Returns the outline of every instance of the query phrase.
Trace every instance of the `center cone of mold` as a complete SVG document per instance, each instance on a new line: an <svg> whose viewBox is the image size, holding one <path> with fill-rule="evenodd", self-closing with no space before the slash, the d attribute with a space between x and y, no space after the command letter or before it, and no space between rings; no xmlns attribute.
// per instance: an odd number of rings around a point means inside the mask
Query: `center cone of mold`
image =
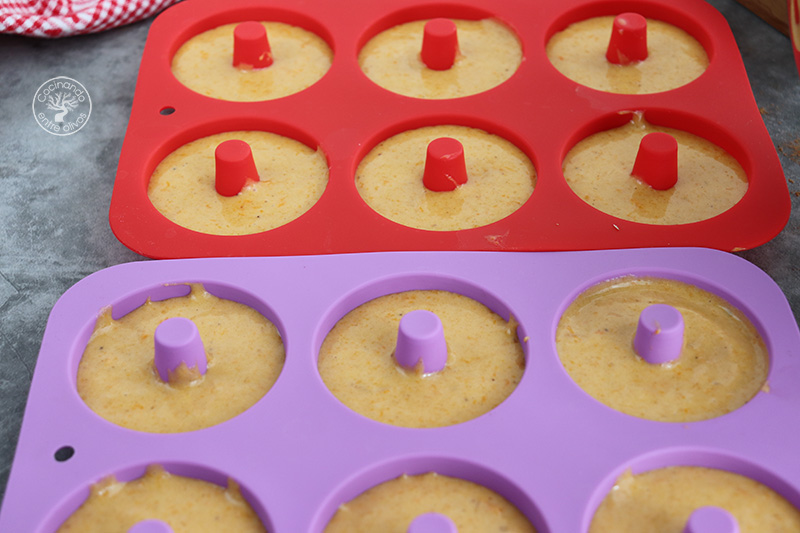
<svg viewBox="0 0 800 533"><path fill-rule="evenodd" d="M262 68L270 66L273 62L271 51L267 36L266 29L263 25L258 22L252 21L239 23L234 30L233 63L234 67L247 66L254 68Z"/></svg>
<svg viewBox="0 0 800 533"><path fill-rule="evenodd" d="M458 533L458 530L454 523L445 515L438 513L432 512L417 516L411 523L407 529L407 533Z"/></svg>
<svg viewBox="0 0 800 533"><path fill-rule="evenodd" d="M656 190L667 190L671 188L677 183L678 175L678 143L671 135L661 132L648 133L642 138L632 170L631 175L642 180Z"/></svg>
<svg viewBox="0 0 800 533"><path fill-rule="evenodd" d="M408 369L415 369L421 362L423 373L438 372L445 367L447 360L447 347L441 322L437 315L427 310L415 310L404 315L400 321L395 352L395 358L398 364Z"/></svg>
<svg viewBox="0 0 800 533"><path fill-rule="evenodd" d="M457 29L455 24L452 20L443 18L437 18L429 21L425 24L421 52L421 58L423 62L429 69L436 70L448 70L453 66L458 50L458 46Z"/></svg>
<svg viewBox="0 0 800 533"><path fill-rule="evenodd" d="M451 191L467 182L467 176L464 152L462 144L458 140L448 137L435 139L428 145L423 176L423 184L429 190L438 192Z"/></svg>
<svg viewBox="0 0 800 533"><path fill-rule="evenodd" d="M128 529L127 533L173 533L173 531L169 525L163 521L152 519L154 520L146 520L139 522Z"/></svg>
<svg viewBox="0 0 800 533"><path fill-rule="evenodd" d="M215 188L220 195L230 197L239 194L248 181L260 181L250 146L246 142L239 140L228 140L218 145L215 151Z"/></svg>
<svg viewBox="0 0 800 533"><path fill-rule="evenodd" d="M161 380L167 383L171 372L175 371L183 362L188 369L195 368L202 374L206 374L207 366L207 360L204 347L196 325L189 319L182 317L174 317L161 322L157 327L154 334L155 354L155 366Z"/></svg>
<svg viewBox="0 0 800 533"><path fill-rule="evenodd" d="M645 17L635 13L623 13L615 17L608 47L606 53L606 59L611 63L619 65L626 65L647 59L648 55L647 44L647 25Z"/></svg>
<svg viewBox="0 0 800 533"><path fill-rule="evenodd" d="M711 506L697 508L691 515L682 533L739 533L740 529L736 520L729 512L722 508Z"/></svg>
<svg viewBox="0 0 800 533"><path fill-rule="evenodd" d="M684 322L681 313L674 307L664 304L653 304L644 309L640 315L634 340L634 349L637 354L650 364L663 364L677 359L680 355L683 346Z"/></svg>

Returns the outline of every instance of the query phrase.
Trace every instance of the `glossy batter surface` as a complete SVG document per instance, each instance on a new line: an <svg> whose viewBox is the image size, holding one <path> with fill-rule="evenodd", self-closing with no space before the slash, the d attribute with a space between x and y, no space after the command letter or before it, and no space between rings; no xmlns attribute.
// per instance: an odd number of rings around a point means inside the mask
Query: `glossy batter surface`
<svg viewBox="0 0 800 533"><path fill-rule="evenodd" d="M93 333L80 361L77 378L78 393L91 409L106 420L127 428L154 433L170 433L191 431L216 425L243 412L264 396L276 380L282 368L285 356L282 340L276 327L262 315L248 306L213 296L195 284L190 295L156 302L150 301L117 320L112 320L110 308L99 316ZM207 372L199 377L182 373L170 383L162 382L154 367L154 335L156 327L163 321L176 316L188 318L197 326L206 351L208 362Z"/></svg>
<svg viewBox="0 0 800 533"><path fill-rule="evenodd" d="M269 67L254 69L244 66L233 67L233 35L236 24L224 25L194 36L181 46L172 59L172 72L181 83L190 89L206 96L223 100L248 102L275 99L299 92L317 82L328 70L332 64L333 53L325 42L316 35L298 27L276 22L262 22L266 29L273 60Z"/></svg>
<svg viewBox="0 0 800 533"><path fill-rule="evenodd" d="M574 23L552 37L547 44L547 55L554 67L567 77L578 83L601 91L624 94L643 94L661 92L677 88L694 80L704 73L708 66L708 57L702 45L686 32L662 21L647 19L647 39L648 57L644 60L626 65L612 64L605 57L613 25L614 16L592 18Z"/></svg>
<svg viewBox="0 0 800 533"><path fill-rule="evenodd" d="M428 68L420 57L426 20L410 22L393 27L372 38L359 53L359 63L366 76L383 88L405 96L427 99L439 99L456 98L483 92L501 84L514 74L522 61L522 50L516 35L508 27L496 20L486 19L477 21L465 20L454 20L457 29L459 52L452 67L446 70L436 70Z"/></svg>
<svg viewBox="0 0 800 533"><path fill-rule="evenodd" d="M632 475L629 471L621 477L597 509L588 533L681 533L691 513L699 507L710 506L721 507L733 515L739 525L741 533L784 533L800 531L800 512L779 494L768 487L751 479L728 471L699 467L675 466Z"/></svg>
<svg viewBox="0 0 800 533"><path fill-rule="evenodd" d="M581 199L600 211L619 218L635 222L658 225L686 224L708 219L727 211L741 200L748 188L748 179L741 165L724 150L710 142L684 131L652 125L635 115L632 121L622 126L594 134L582 140L569 151L563 163L564 176L568 185ZM664 132L675 138L678 144L678 176L676 185L666 190L657 190L631 175L642 137L652 132Z"/></svg>
<svg viewBox="0 0 800 533"><path fill-rule="evenodd" d="M524 356L516 332L516 323L506 321L483 305L467 297L444 291L409 291L383 296L359 306L343 317L328 334L320 350L318 364L321 377L334 396L351 409L373 420L404 427L435 427L452 425L475 418L495 408L512 393L522 376L525 364ZM425 374L405 369L396 363L394 355L400 318L406 313L421 309L431 311L441 319L448 348L448 359L445 368L437 373Z"/></svg>
<svg viewBox="0 0 800 533"><path fill-rule="evenodd" d="M434 512L446 515L454 522L460 533L506 532L511 533L535 533L535 529L520 511L500 495L478 484L457 478L429 473L415 476L405 475L373 487L341 506L325 529L325 533L406 533L409 525L420 514Z"/></svg>
<svg viewBox="0 0 800 533"><path fill-rule="evenodd" d="M167 218L179 225L198 232L217 235L244 235L267 231L291 222L311 208L323 194L328 181L328 166L324 154L290 138L262 131L240 131L221 133L198 139L182 146L163 159L154 171L148 186L148 196L155 208ZM250 146L259 176L259 182L249 182L237 196L228 197L218 194L215 187L215 150L220 143L233 139L242 140Z"/></svg>
<svg viewBox="0 0 800 533"><path fill-rule="evenodd" d="M584 292L569 306L560 319L556 334L557 350L563 366L578 386L594 398L613 409L641 418L671 422L685 422L715 418L741 407L764 387L769 367L769 360L765 344L751 322L737 309L721 298L690 284L672 280L631 277L614 279L597 285ZM661 365L653 365L640 358L632 348L640 313L645 307L657 303L669 304L679 310L685 323L684 343L679 360Z"/></svg>
<svg viewBox="0 0 800 533"><path fill-rule="evenodd" d="M535 171L529 158L509 141L479 129L460 126L447 125L426 127L400 133L380 143L367 154L357 168L356 185L359 193L369 206L383 216L404 226L434 231L451 231L480 227L500 220L511 214L526 202L533 192L535 181ZM428 190L423 183L427 145L441 136L457 139L463 146L468 182L451 191L440 192Z"/></svg>
<svg viewBox="0 0 800 533"><path fill-rule="evenodd" d="M258 516L242 496L236 483L230 480L227 488L206 481L170 474L159 466L150 466L144 476L128 482L119 482L112 476L92 486L88 500L58 528L58 533L125 533L137 523L146 520L159 520L168 524L174 533L220 533L232 531L239 533L262 533L266 531Z"/></svg>

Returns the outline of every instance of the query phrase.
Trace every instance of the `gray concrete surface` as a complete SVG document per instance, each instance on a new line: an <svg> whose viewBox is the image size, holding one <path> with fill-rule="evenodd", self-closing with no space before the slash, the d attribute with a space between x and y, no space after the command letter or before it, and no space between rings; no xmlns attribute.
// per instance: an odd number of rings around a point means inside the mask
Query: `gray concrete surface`
<svg viewBox="0 0 800 533"><path fill-rule="evenodd" d="M96 35L48 41L0 35L0 183L3 192L0 199L0 498L4 491L15 448L31 378L49 312L58 298L73 284L93 272L123 262L144 260L120 244L109 229L108 209L118 159L130 111L140 59L149 25L149 20ZM755 96L779 154L792 194L794 212L788 225L778 237L766 245L740 254L770 274L785 292L797 318L800 314L800 238L799 227L800 185L800 87L789 40L733 0L711 0L730 22L743 56ZM63 74L84 83L91 95L94 106L89 124L74 136L56 137L43 132L32 118L31 103L35 91L44 81Z"/></svg>

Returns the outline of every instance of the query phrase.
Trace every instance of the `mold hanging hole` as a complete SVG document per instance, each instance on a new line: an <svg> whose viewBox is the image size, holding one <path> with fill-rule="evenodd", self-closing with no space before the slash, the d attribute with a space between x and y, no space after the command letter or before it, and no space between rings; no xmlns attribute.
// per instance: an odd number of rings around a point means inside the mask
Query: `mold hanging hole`
<svg viewBox="0 0 800 533"><path fill-rule="evenodd" d="M173 114L176 110L174 107L169 106L165 106L159 110L159 114L166 116Z"/></svg>
<svg viewBox="0 0 800 533"><path fill-rule="evenodd" d="M63 446L57 450L54 454L55 461L62 462L68 461L71 457L72 458L75 453L74 447L66 445L68 446Z"/></svg>

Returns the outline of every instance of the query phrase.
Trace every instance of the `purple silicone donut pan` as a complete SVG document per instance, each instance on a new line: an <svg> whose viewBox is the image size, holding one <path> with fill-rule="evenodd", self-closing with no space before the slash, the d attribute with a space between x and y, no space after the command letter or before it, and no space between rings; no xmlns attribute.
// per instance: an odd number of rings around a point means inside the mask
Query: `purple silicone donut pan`
<svg viewBox="0 0 800 533"><path fill-rule="evenodd" d="M270 533L321 532L339 505L370 487L399 475L433 471L474 481L495 490L516 505L542 533L585 533L597 505L623 470L636 472L673 465L700 465L730 470L763 482L800 507L800 386L800 334L787 302L777 285L755 266L735 256L707 249L636 249L632 250L546 253L410 252L264 258L195 259L129 263L103 270L74 285L56 304L47 324L0 520L0 532L53 532L87 497L90 485L113 473L123 481L141 476L146 466L157 462L172 472L222 484L234 478ZM572 381L558 360L554 342L558 319L578 293L598 282L628 274L679 279L720 295L742 310L761 332L771 357L768 386L740 409L712 420L688 423L664 423L640 419L615 411L592 399ZM286 348L286 362L276 384L260 401L239 416L210 428L185 433L153 434L121 428L97 416L81 400L75 387L78 363L99 312L110 305L118 318L151 298L158 300L188 293L189 282L201 282L210 293L255 307L278 327ZM463 424L433 429L408 429L375 422L348 409L329 392L317 372L316 359L322 341L335 322L353 308L380 295L414 289L443 289L472 297L506 318L513 314L528 363L517 389L493 411Z"/></svg>

